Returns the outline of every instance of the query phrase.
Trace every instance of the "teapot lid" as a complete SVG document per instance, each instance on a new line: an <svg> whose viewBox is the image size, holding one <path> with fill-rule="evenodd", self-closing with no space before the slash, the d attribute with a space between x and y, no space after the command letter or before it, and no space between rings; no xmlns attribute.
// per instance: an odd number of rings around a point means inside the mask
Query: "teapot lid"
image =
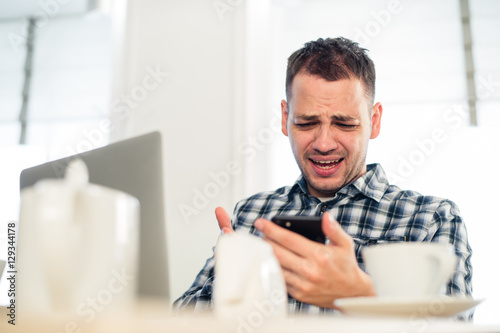
<svg viewBox="0 0 500 333"><path fill-rule="evenodd" d="M64 177L66 182L73 186L78 187L82 187L88 184L89 180L89 175L88 168L84 161L80 159L73 159L68 165L65 171L65 175Z"/></svg>

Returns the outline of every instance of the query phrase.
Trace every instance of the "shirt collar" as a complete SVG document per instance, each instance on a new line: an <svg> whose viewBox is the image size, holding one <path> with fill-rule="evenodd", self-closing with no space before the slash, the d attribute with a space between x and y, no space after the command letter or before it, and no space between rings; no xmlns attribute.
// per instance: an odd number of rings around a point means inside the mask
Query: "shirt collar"
<svg viewBox="0 0 500 333"><path fill-rule="evenodd" d="M345 186L337 192L352 197L359 193L360 193L379 202L382 198L389 186L388 179L381 165L376 163L367 165L367 172L355 181ZM309 195L305 178L301 175L293 186L291 191L301 190L305 194Z"/></svg>
<svg viewBox="0 0 500 333"><path fill-rule="evenodd" d="M378 202L382 199L389 186L388 179L381 165L376 163L367 165L367 172L359 178L346 186L339 191L340 193L344 193L350 196L354 196L355 194L360 193L368 197L373 199Z"/></svg>

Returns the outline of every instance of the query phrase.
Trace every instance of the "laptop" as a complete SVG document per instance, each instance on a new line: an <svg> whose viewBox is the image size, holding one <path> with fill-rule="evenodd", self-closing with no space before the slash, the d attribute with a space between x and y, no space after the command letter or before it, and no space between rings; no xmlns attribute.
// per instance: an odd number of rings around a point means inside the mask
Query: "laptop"
<svg viewBox="0 0 500 333"><path fill-rule="evenodd" d="M38 180L46 178L63 178L68 163L75 158L80 158L86 163L89 171L89 182L116 189L130 194L138 199L140 203L140 224L138 276L138 297L169 299L169 284L167 270L167 259L164 204L162 155L162 148L161 135L158 131L110 144L106 146L36 166L23 170L20 176L20 189L36 184Z"/></svg>

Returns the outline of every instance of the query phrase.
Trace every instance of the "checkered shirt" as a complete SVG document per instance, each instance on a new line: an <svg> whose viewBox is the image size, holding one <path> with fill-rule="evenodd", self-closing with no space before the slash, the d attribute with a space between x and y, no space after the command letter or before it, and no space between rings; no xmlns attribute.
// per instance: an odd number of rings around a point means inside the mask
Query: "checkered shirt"
<svg viewBox="0 0 500 333"><path fill-rule="evenodd" d="M458 258L456 272L446 287L446 294L452 296L470 296L472 292L471 280L472 276L471 257L472 252L467 237L467 232L457 207L452 201L432 196L425 196L414 191L402 190L396 186L389 184L385 173L379 164L367 165L367 172L358 179L339 190L333 198L323 202L308 193L305 179L301 176L294 185L280 188L275 191L259 193L239 202L235 208L232 222L233 228L239 232L262 236L252 223L258 218L270 219L279 214L317 216L328 210L355 241L355 253L360 267L365 270L361 250L366 246L390 242L439 242L453 244ZM200 311L212 309L212 290L214 279L214 256L208 259L192 285L181 297L174 302L174 311L188 308ZM298 301L289 296L288 303L288 313L335 314L336 310L322 308ZM468 319L473 318L470 312Z"/></svg>

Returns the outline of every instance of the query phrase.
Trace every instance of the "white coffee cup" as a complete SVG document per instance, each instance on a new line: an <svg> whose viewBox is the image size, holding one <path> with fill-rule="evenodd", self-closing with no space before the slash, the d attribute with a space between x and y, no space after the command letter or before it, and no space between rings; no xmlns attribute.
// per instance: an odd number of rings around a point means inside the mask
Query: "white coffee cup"
<svg viewBox="0 0 500 333"><path fill-rule="evenodd" d="M270 245L260 238L236 232L220 236L215 250L216 261L215 266L216 278L214 284L213 299L215 316L229 328L238 330L252 331L252 327L247 327L246 319L257 316L261 317L262 321L274 318L284 318L287 311L287 293L282 271Z"/></svg>
<svg viewBox="0 0 500 333"><path fill-rule="evenodd" d="M391 297L398 296L412 298L438 295L445 283L449 281L456 269L457 257L451 244L428 242L406 242L404 243L393 243L381 244L367 247L362 250L362 255L366 265L366 269L374 284L376 294L380 297Z"/></svg>

